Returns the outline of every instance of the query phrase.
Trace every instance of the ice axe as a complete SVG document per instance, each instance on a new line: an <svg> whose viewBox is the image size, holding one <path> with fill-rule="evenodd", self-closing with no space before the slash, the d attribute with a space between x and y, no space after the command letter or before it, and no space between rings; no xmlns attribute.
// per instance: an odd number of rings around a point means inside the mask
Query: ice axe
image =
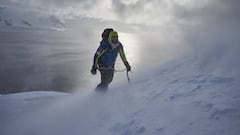
<svg viewBox="0 0 240 135"><path fill-rule="evenodd" d="M126 72L128 81L129 85L130 83L130 78L128 73L129 71ZM132 72L131 70L130 72Z"/></svg>

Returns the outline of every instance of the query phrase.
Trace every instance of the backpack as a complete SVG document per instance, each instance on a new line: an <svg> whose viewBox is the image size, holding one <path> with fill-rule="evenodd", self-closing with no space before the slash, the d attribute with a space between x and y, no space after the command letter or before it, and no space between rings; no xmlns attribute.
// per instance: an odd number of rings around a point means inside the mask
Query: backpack
<svg viewBox="0 0 240 135"><path fill-rule="evenodd" d="M111 31L113 31L113 29L111 28L108 28L104 29L104 30L102 34L102 38L103 40L107 40Z"/></svg>
<svg viewBox="0 0 240 135"><path fill-rule="evenodd" d="M111 31L113 31L113 29L111 28L108 28L104 29L104 30L101 36L102 36L102 40L107 41L108 43L108 38ZM102 62L101 57L103 56L99 57L98 64L101 65L102 65ZM105 53L110 49L108 48L107 48ZM104 54L103 53L103 55L104 55Z"/></svg>

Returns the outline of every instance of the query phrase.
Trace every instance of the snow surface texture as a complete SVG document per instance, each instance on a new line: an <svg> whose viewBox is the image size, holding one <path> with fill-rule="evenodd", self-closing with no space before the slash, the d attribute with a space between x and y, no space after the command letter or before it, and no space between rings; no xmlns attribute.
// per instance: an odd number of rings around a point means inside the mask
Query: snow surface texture
<svg viewBox="0 0 240 135"><path fill-rule="evenodd" d="M21 28L40 29L57 30L61 30L65 29L64 22L59 18L57 16L48 14L41 11L31 9L27 8L25 9L21 8L4 6L0 6L0 27L2 30L5 29L9 30L11 28Z"/></svg>
<svg viewBox="0 0 240 135"><path fill-rule="evenodd" d="M0 96L0 122L0 135L97 135L191 135L239 135L240 131L239 127L240 123L240 106L239 76L226 76L222 74L216 74L204 73L199 68L199 63L196 57L188 56L165 64L140 76L133 78L131 84L110 90L106 93L96 93L87 89L83 92L72 95L50 92L33 92Z"/></svg>

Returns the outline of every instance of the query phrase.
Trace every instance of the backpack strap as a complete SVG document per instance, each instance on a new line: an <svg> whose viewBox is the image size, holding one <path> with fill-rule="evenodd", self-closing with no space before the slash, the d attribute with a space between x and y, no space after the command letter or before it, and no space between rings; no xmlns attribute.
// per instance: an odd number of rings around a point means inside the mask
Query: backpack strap
<svg viewBox="0 0 240 135"><path fill-rule="evenodd" d="M95 63L93 64L98 65L99 64L101 56L102 56L110 49L104 49L106 50L102 50L98 55L96 58Z"/></svg>

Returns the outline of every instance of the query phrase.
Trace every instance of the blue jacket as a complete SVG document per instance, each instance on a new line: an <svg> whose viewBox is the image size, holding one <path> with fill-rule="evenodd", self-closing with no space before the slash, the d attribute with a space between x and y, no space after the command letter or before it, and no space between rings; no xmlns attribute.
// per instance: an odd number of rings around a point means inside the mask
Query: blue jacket
<svg viewBox="0 0 240 135"><path fill-rule="evenodd" d="M118 53L119 53L123 62L127 62L125 54L123 48L122 44L119 41L119 45L115 48L112 48L111 44L107 41L104 41L104 40L100 42L100 45L97 50L94 56L94 58L93 65L96 66L104 67L108 68L111 67L109 68L114 68L115 63Z"/></svg>

